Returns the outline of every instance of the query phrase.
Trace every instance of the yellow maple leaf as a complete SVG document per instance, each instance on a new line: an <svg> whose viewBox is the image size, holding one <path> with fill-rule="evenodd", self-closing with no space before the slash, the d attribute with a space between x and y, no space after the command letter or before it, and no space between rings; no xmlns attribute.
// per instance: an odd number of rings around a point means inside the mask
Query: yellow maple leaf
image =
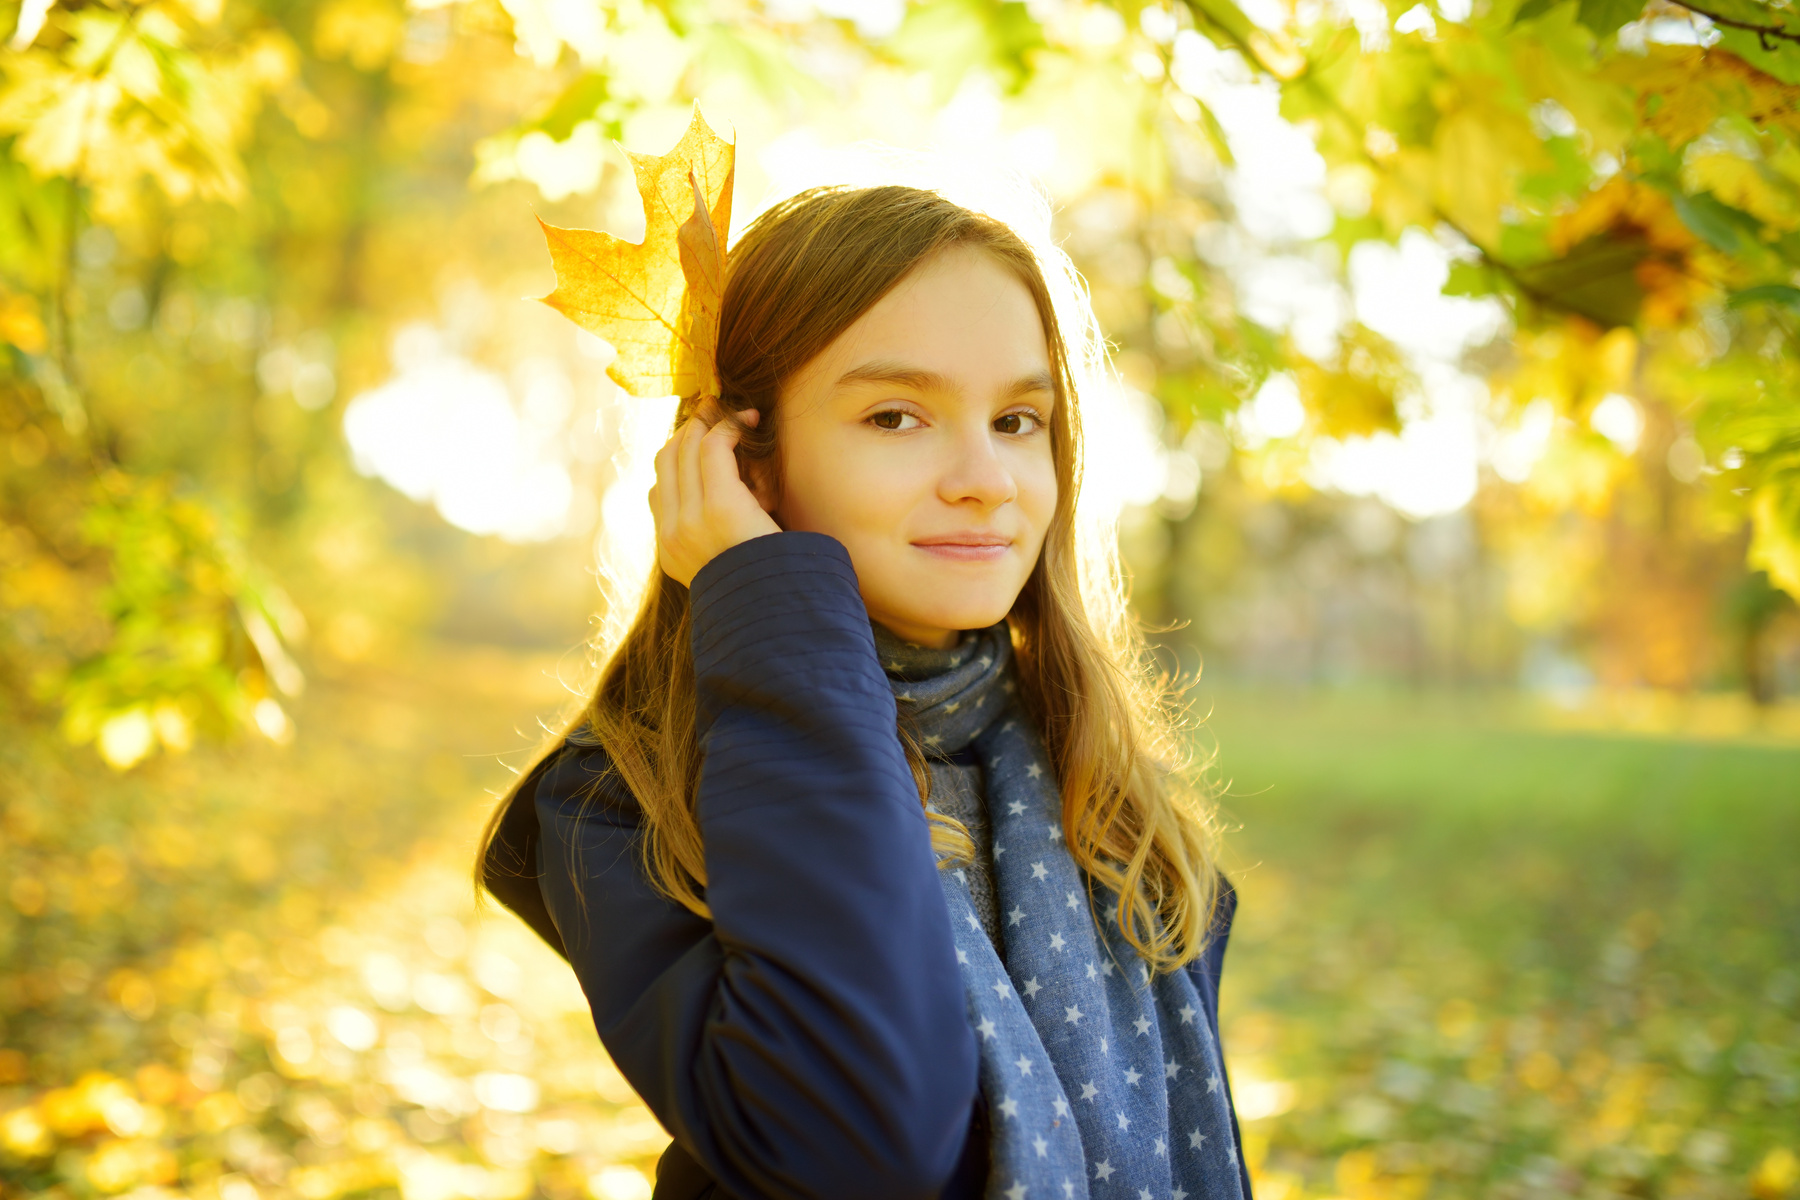
<svg viewBox="0 0 1800 1200"><path fill-rule="evenodd" d="M688 131L668 154L657 156L628 153L646 212L645 240L634 244L602 232L554 227L540 220L552 258L558 286L541 301L611 344L618 353L607 374L631 395L642 397L676 395L689 398L720 395L715 358L735 162L735 145L722 140L707 126L696 104Z"/></svg>

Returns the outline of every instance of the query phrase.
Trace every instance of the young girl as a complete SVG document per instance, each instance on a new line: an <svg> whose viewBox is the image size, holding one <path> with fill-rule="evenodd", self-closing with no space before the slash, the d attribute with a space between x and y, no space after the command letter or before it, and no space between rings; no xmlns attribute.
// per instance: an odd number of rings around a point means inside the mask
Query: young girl
<svg viewBox="0 0 1800 1200"><path fill-rule="evenodd" d="M925 190L894 186L808 190L759 216L732 250L716 355L724 403L691 408L656 458L657 573L642 608L578 718L500 804L483 843L480 880L572 963L610 1057L674 1139L658 1166L655 1197L1250 1199L1217 1033L1217 984L1235 897L1216 870L1205 805L1177 792L1172 710L1144 675L1142 641L1120 615L1117 572L1083 570L1075 514L1081 447L1072 355L1040 260L1011 228Z"/></svg>

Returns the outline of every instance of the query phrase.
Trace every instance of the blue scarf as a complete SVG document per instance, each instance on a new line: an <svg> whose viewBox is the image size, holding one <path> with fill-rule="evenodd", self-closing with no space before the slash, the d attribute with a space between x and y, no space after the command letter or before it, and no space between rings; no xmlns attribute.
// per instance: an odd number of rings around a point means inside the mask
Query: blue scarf
<svg viewBox="0 0 1800 1200"><path fill-rule="evenodd" d="M873 621L877 649L902 709L910 712L929 753L952 761L932 764L934 804L960 763L979 766L977 803L985 801L986 827L976 844L991 843L991 881L964 867L939 871L980 1053L979 1079L992 1129L987 1200L1105 1200L1248 1200L1242 1189L1221 1057L1193 979L1186 969L1155 976L1119 931L1117 895L1094 880L1095 915L1090 915L1088 880L1065 848L1057 784L1043 742L1020 702L1008 625L966 632L953 650L933 650L902 641ZM977 902L999 915L1004 960L977 915Z"/></svg>

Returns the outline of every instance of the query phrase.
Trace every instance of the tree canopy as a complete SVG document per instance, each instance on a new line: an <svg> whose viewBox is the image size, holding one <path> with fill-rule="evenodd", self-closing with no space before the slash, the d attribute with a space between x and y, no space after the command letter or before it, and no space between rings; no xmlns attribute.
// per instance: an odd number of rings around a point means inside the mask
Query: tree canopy
<svg viewBox="0 0 1800 1200"><path fill-rule="evenodd" d="M0 70L0 429L8 455L0 495L1 686L15 715L48 714L119 766L207 731L285 734L283 699L304 685L305 632L348 654L432 604L409 516L353 463L342 433L345 404L402 366L394 331L431 320L455 352L514 374L552 362L565 401L538 406L566 491L597 494L614 469L565 397L607 385L543 316L486 297L544 291L532 208L572 225L629 224L630 172L606 140L653 153L672 142L695 98L745 146L863 137L917 142L972 112L1046 182L1129 383L1157 399L1185 462L1260 494L1333 487L1322 466L1429 422L1458 378L1481 383L1478 512L1507 569L1509 609L1525 625L1631 629L1636 679L1691 685L1693 654L1648 650L1712 620L1721 579L1750 626L1800 588L1800 425L1793 337L1800 304L1800 25L1785 7L1738 0L1692 5L1624 0L1226 1L1157 5L953 0L857 5L391 0L20 0ZM1483 335L1425 352L1362 309L1321 329L1251 302L1248 264L1287 264L1340 291L1372 244L1404 254L1422 232L1450 262L1438 290L1499 318ZM1257 155L1312 194L1283 224L1236 187ZM1294 140L1261 145L1245 114L1266 101Z"/></svg>

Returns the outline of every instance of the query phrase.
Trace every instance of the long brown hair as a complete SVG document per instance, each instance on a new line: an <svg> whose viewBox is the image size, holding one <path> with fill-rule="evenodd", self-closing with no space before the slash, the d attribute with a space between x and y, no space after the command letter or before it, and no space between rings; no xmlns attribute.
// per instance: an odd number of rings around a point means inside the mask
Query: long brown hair
<svg viewBox="0 0 1800 1200"><path fill-rule="evenodd" d="M1095 343L1068 336L1070 303L1058 300L1034 249L1009 225L918 187L812 188L757 216L731 250L716 354L726 419L740 426L739 463L780 487L779 398L782 386L915 268L950 247L977 248L1013 272L1032 294L1045 331L1056 395L1050 430L1059 495L1039 559L1008 616L1025 704L1050 751L1060 791L1066 844L1077 865L1121 897L1119 920L1123 935L1156 970L1172 970L1204 949L1217 897L1216 837L1207 790L1194 770L1176 687L1151 664L1140 627L1126 614L1116 557L1096 568L1075 517L1082 456L1076 372L1070 361ZM688 589L656 568L634 621L603 664L595 691L535 757L540 762L584 725L643 810L642 868L661 894L707 918L705 857L695 806L699 767ZM960 822L929 811L934 848L945 866L970 860L974 846ZM897 729L923 803L929 798L930 772L903 702ZM476 873L479 888L490 845L528 769L502 798L482 838ZM754 427L734 415L752 407L762 414ZM691 396L676 410L677 427L695 407Z"/></svg>

